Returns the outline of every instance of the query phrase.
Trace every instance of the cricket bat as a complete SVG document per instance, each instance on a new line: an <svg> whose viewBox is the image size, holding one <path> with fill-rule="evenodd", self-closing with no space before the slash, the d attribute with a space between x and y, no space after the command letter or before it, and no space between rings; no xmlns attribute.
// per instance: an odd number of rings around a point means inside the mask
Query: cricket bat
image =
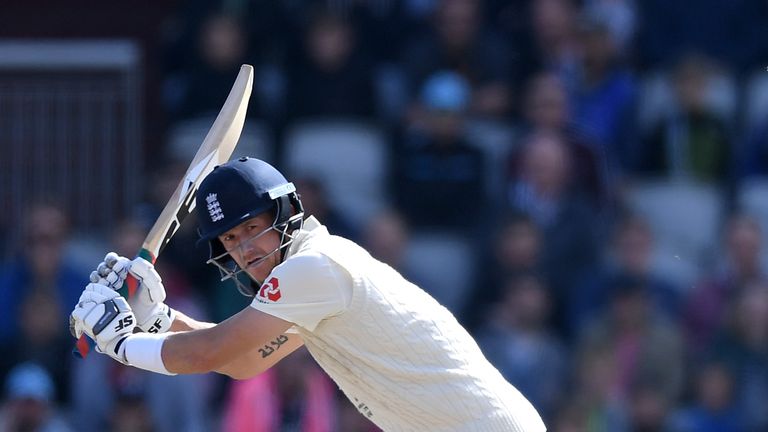
<svg viewBox="0 0 768 432"><path fill-rule="evenodd" d="M214 167L228 161L239 139L244 123L253 82L253 66L243 65L221 110L193 159L183 178L146 237L137 256L154 264L159 255L179 228L184 219L194 210L196 193L201 182ZM74 353L77 357L85 358L94 346L94 342L84 334L77 341ZM119 293L126 298L133 298L138 287L138 281L129 273Z"/></svg>

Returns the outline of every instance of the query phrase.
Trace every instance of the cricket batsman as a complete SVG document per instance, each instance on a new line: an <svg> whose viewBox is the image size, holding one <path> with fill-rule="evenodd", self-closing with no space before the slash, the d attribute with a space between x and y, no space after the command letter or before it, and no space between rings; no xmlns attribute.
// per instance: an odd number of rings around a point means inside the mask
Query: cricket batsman
<svg viewBox="0 0 768 432"><path fill-rule="evenodd" d="M391 267L375 259L357 244L332 234L313 216L306 217L294 185L272 166L258 159L242 158L216 167L202 182L195 200L202 241L210 246L210 263L220 269L223 280L232 280L241 293L253 299L249 306L220 324L199 322L165 305L165 289L154 267L142 258L132 260L110 253L92 276L70 318L71 329L76 338L85 333L96 342L97 350L124 364L166 375L217 372L242 380L261 373L303 345L361 413L385 431L413 431L542 432L546 427L533 405L490 364L475 342L449 311ZM117 293L129 272L140 281L139 292L128 301ZM135 326L144 331L134 334Z"/></svg>

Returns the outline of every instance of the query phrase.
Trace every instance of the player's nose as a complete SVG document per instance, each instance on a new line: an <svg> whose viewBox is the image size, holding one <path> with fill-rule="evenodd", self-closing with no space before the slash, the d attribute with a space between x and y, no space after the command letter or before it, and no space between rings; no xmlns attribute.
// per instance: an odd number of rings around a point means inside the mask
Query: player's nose
<svg viewBox="0 0 768 432"><path fill-rule="evenodd" d="M257 256L258 252L257 247L257 242L252 238L241 242L240 247L241 253L244 258L248 261L253 260Z"/></svg>

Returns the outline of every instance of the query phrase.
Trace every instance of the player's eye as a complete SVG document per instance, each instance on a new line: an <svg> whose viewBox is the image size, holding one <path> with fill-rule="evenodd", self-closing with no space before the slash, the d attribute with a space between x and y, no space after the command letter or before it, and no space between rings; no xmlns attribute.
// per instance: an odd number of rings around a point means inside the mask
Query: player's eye
<svg viewBox="0 0 768 432"><path fill-rule="evenodd" d="M231 234L226 234L228 235L224 235L222 240L225 242L229 242L233 241L235 237Z"/></svg>

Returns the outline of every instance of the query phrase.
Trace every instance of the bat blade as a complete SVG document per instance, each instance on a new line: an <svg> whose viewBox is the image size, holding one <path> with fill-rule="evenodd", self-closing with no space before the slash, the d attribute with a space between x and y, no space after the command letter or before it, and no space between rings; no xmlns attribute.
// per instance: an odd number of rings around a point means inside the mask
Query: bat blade
<svg viewBox="0 0 768 432"><path fill-rule="evenodd" d="M183 179L179 184L144 241L141 248L156 258L180 226L184 219L194 208L195 202L194 198L198 187L207 174L216 166L228 161L237 143L244 124L253 81L253 68L249 65L243 65L226 101L199 149L195 155Z"/></svg>
<svg viewBox="0 0 768 432"><path fill-rule="evenodd" d="M243 128L253 82L253 66L243 65L223 106L181 181L147 235L137 256L154 263L159 255L179 228L186 217L194 210L196 192L201 182L214 167L229 160L236 146ZM93 342L83 334L77 342L74 353L77 357L85 358L93 347ZM120 291L121 295L132 298L138 286L137 280L129 274Z"/></svg>

